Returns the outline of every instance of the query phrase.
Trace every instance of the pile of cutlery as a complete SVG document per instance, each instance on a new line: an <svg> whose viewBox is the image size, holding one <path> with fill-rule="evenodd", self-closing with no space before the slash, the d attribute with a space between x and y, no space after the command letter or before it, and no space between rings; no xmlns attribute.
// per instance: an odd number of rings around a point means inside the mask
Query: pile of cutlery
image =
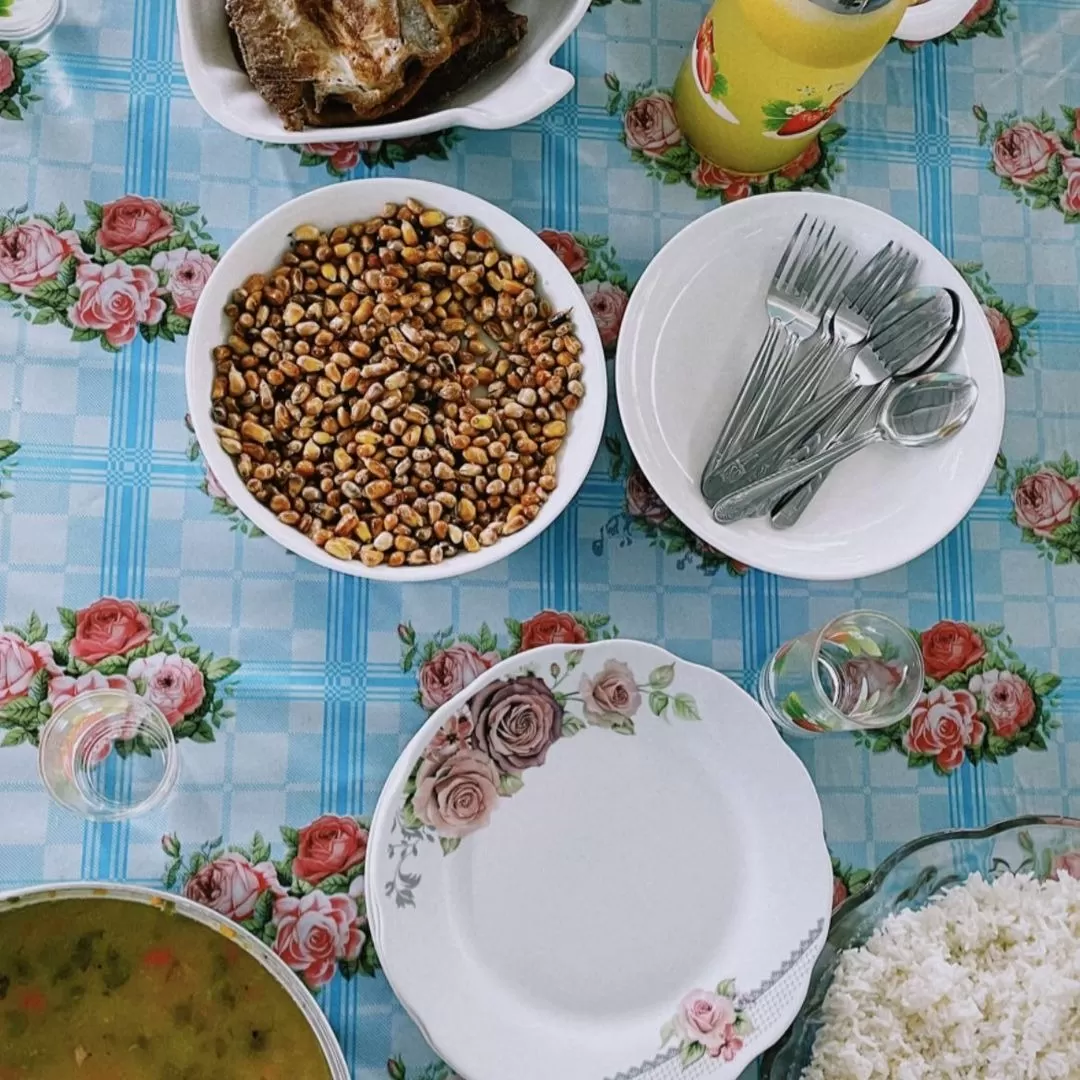
<svg viewBox="0 0 1080 1080"><path fill-rule="evenodd" d="M779 262L766 295L768 329L703 471L700 488L719 523L766 514L774 528L794 526L835 463L880 438L907 446L926 446L956 433L968 419L978 397L974 382L964 377L934 373L948 361L963 331L963 310L959 296L947 287L912 287L919 260L892 240L852 274L857 254L837 237L835 227L803 215Z"/></svg>

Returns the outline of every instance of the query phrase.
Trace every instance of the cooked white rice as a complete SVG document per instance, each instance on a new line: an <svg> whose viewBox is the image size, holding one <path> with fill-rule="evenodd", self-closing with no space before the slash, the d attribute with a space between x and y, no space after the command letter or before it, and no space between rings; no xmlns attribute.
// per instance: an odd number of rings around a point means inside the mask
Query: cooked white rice
<svg viewBox="0 0 1080 1080"><path fill-rule="evenodd" d="M803 1080L1063 1080L1080 1077L1080 881L1066 876L1043 882L1024 875L1006 874L989 883L978 875L934 898L926 907L889 916L863 947L844 953L823 1004L824 1027L819 1031Z"/></svg>

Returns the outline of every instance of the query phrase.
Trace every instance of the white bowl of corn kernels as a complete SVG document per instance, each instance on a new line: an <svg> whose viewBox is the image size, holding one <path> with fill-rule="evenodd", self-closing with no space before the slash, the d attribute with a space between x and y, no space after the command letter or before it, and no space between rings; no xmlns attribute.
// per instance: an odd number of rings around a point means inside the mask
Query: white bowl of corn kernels
<svg viewBox="0 0 1080 1080"><path fill-rule="evenodd" d="M553 252L526 226L497 207L458 189L422 181L379 178L331 185L290 200L255 223L225 253L200 296L187 343L186 379L189 413L207 465L232 503L260 529L292 552L329 569L358 576L405 582L450 578L493 564L536 538L565 509L585 479L601 440L607 400L605 359L600 337L580 288Z"/></svg>

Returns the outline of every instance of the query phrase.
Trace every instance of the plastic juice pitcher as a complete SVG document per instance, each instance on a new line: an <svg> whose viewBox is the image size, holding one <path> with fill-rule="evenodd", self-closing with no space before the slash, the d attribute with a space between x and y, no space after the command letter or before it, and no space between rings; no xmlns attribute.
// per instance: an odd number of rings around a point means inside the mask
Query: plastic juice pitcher
<svg viewBox="0 0 1080 1080"><path fill-rule="evenodd" d="M909 7L909 0L716 0L700 27L690 53L677 78L674 95L680 129L700 156L736 173L763 174L786 165L805 151L880 51L894 35L913 41L929 39L951 31L969 11L973 0L927 0Z"/></svg>

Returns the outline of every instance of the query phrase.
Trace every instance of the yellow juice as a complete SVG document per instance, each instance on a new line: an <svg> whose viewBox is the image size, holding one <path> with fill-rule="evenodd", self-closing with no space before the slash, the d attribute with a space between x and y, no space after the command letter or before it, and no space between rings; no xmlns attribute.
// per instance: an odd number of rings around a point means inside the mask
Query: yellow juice
<svg viewBox="0 0 1080 1080"><path fill-rule="evenodd" d="M892 0L868 13L839 14L808 0L717 0L704 21L676 81L674 95L680 127L690 143L705 158L731 171L753 174L770 172L790 162L806 149L895 31L907 7L909 0Z"/></svg>

